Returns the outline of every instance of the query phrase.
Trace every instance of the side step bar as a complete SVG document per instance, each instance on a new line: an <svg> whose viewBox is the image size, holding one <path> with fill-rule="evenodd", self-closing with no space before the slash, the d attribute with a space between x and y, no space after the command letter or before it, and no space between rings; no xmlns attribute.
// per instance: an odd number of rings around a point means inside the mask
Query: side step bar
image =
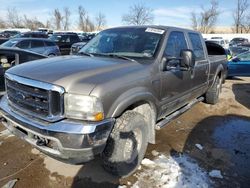
<svg viewBox="0 0 250 188"><path fill-rule="evenodd" d="M203 101L204 99L204 97L200 97L196 99L190 102L190 103L176 111L168 116L167 116L162 120L156 124L156 129L158 130L162 128L168 124L168 123L182 114L188 110L193 106L199 102Z"/></svg>

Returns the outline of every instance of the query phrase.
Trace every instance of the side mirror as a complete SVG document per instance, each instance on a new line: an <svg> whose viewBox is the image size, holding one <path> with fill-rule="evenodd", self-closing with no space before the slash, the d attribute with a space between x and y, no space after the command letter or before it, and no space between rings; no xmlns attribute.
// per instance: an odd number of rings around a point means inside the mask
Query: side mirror
<svg viewBox="0 0 250 188"><path fill-rule="evenodd" d="M195 65L195 56L192 50L186 49L187 50L182 50L180 56L181 56L180 65L181 69L184 70L190 70L191 67L192 69Z"/></svg>

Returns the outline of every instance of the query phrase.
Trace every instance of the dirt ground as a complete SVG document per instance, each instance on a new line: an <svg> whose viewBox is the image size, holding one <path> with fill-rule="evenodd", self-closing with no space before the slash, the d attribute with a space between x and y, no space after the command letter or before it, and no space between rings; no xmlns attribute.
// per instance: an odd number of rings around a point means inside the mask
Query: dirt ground
<svg viewBox="0 0 250 188"><path fill-rule="evenodd" d="M149 145L145 158L154 160L156 152L168 156L172 156L178 154L186 154L196 161L199 166L208 172L214 169L220 170L224 178L212 178L214 183L213 187L250 187L250 102L249 98L250 92L250 78L235 78L227 81L224 85L219 103L213 106L202 103L197 104L196 106L173 121L157 133L156 145ZM120 185L131 187L138 179L136 175L145 169L142 168L132 176L122 179L111 175L105 172L102 168L100 159L98 158L84 165L70 165L59 162L42 154L25 142L11 135L0 125L0 188L11 180L17 180L15 184L15 188L31 187L51 187L55 188L70 187L117 187ZM199 149L196 144L202 145L202 149Z"/></svg>

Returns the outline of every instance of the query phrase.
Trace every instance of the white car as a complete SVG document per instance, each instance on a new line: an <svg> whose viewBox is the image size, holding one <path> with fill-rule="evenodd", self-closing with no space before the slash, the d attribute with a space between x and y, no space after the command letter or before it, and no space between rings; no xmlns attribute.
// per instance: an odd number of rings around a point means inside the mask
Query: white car
<svg viewBox="0 0 250 188"><path fill-rule="evenodd" d="M213 42L222 46L223 48L228 49L229 47L229 41L222 38L212 38L209 40L206 41Z"/></svg>

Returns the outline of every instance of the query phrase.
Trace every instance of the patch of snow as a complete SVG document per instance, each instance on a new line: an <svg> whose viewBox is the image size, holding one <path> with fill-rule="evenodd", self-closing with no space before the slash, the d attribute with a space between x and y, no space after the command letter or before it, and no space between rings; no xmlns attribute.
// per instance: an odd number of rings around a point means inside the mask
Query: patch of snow
<svg viewBox="0 0 250 188"><path fill-rule="evenodd" d="M18 180L19 179L13 179L15 180L11 180L5 184L2 188L13 188Z"/></svg>
<svg viewBox="0 0 250 188"><path fill-rule="evenodd" d="M195 145L199 150L203 150L203 146L200 144L195 144Z"/></svg>
<svg viewBox="0 0 250 188"><path fill-rule="evenodd" d="M223 179L223 177L220 170L213 170L209 172L209 176L214 178L218 178Z"/></svg>
<svg viewBox="0 0 250 188"><path fill-rule="evenodd" d="M116 188L127 188L127 186L125 185L120 185Z"/></svg>
<svg viewBox="0 0 250 188"><path fill-rule="evenodd" d="M158 156L159 154L160 153L155 150L154 150L151 152L154 157Z"/></svg>
<svg viewBox="0 0 250 188"><path fill-rule="evenodd" d="M147 167L151 167L155 166L155 162L149 159L145 158L144 158L141 163L143 165Z"/></svg>
<svg viewBox="0 0 250 188"><path fill-rule="evenodd" d="M145 169L137 174L138 181L131 188L144 187L161 187L165 188L184 187L196 187L205 188L209 187L212 183L209 177L206 172L201 169L196 162L189 157L185 155L178 156L174 157L168 156L162 154L154 160L144 159L141 163L148 168Z"/></svg>
<svg viewBox="0 0 250 188"><path fill-rule="evenodd" d="M0 141L0 147L3 143L3 141Z"/></svg>

